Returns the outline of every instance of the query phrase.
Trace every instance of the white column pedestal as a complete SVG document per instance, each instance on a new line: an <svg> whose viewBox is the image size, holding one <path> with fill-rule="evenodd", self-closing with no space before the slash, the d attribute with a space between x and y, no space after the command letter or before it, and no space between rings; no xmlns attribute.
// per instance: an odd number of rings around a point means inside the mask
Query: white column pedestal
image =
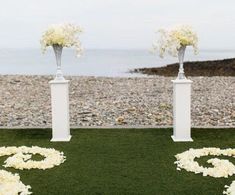
<svg viewBox="0 0 235 195"><path fill-rule="evenodd" d="M187 79L177 79L172 81L173 83L173 128L174 130L172 138L174 142L182 142L193 141L191 137L191 87L192 81Z"/></svg>
<svg viewBox="0 0 235 195"><path fill-rule="evenodd" d="M51 97L52 117L52 137L51 141L53 142L66 141L70 141L71 137L70 133L69 112L69 81L67 80L53 80L48 83L50 83L51 91Z"/></svg>

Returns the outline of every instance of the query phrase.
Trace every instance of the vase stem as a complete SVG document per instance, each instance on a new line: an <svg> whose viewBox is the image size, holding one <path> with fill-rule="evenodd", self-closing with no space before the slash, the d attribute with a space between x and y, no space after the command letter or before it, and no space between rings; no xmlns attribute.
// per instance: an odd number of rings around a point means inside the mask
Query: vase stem
<svg viewBox="0 0 235 195"><path fill-rule="evenodd" d="M186 46L181 46L178 51L179 65L179 70L177 79L184 79L187 77L185 77L183 64L185 51L186 50Z"/></svg>
<svg viewBox="0 0 235 195"><path fill-rule="evenodd" d="M56 44L52 46L55 54L57 67L56 75L55 80L65 80L63 76L63 74L61 68L61 59L63 47L59 45L56 45Z"/></svg>

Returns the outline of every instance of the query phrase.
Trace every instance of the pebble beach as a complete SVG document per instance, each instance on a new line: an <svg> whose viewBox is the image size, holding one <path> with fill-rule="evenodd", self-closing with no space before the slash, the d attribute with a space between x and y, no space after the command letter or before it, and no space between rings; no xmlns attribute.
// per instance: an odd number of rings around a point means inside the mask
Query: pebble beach
<svg viewBox="0 0 235 195"><path fill-rule="evenodd" d="M70 121L72 127L111 127L121 126L131 127L148 126L152 127L159 126L172 126L172 85L171 81L174 77L153 76L151 77L125 78L97 77L66 77L70 82ZM54 77L48 76L15 76L7 75L5 76L0 76L0 127L51 127L50 87L48 82ZM193 81L192 90L192 127L235 127L235 77L225 77L188 77Z"/></svg>

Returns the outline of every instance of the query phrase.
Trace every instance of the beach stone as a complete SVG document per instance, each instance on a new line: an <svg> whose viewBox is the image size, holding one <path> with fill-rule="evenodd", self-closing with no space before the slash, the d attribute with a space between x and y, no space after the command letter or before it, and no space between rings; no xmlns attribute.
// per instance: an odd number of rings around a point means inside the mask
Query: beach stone
<svg viewBox="0 0 235 195"><path fill-rule="evenodd" d="M117 123L122 124L124 123L125 118L123 116L119 116L116 120Z"/></svg>

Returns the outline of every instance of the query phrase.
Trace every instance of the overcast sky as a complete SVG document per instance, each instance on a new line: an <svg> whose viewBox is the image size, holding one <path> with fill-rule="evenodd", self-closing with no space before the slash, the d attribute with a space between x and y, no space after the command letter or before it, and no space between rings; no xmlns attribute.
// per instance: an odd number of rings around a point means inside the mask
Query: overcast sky
<svg viewBox="0 0 235 195"><path fill-rule="evenodd" d="M155 36L154 31L160 28L178 24L187 24L192 25L199 34L200 44L200 48L231 49L235 49L235 0L133 0L36 0L1 0L0 11L0 48L12 48L27 47L40 48L39 41L41 34L46 27L51 24L65 22L72 22L81 26L85 30L81 38L84 47L88 49L93 48L110 49L108 48L121 49L149 49Z"/></svg>

